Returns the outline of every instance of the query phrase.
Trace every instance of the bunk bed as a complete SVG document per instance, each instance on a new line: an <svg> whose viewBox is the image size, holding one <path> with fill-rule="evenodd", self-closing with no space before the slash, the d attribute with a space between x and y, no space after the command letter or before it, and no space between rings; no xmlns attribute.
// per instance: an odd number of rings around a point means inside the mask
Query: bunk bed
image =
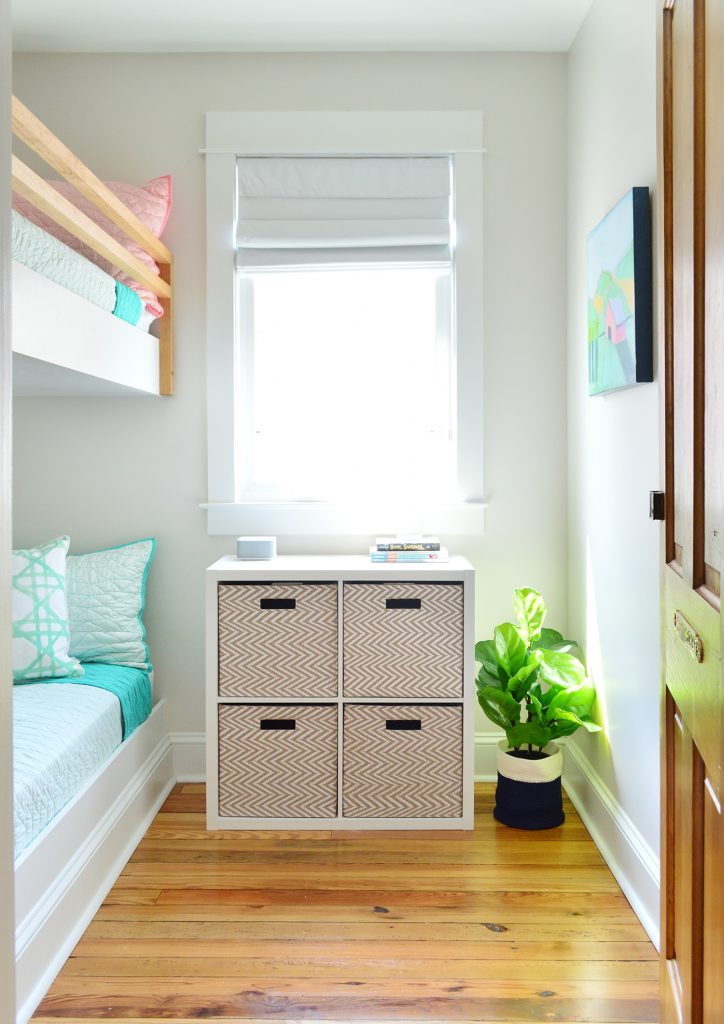
<svg viewBox="0 0 724 1024"><path fill-rule="evenodd" d="M162 241L19 100L13 96L12 134L67 182L158 266L157 273L16 155L12 156L12 192L116 269L156 295L164 311L158 322L158 338L14 259L12 285L14 391L18 395L50 396L54 395L173 394L172 254Z"/></svg>
<svg viewBox="0 0 724 1024"><path fill-rule="evenodd" d="M46 252L50 277L16 260L12 260L13 387L16 395L171 395L173 391L172 292L172 254L138 217L17 99L13 98L12 133L106 217L158 266L158 274L14 154L12 158L12 188L15 193L129 279L157 295L164 314L157 322L159 336L154 336L52 279L56 249ZM165 701L155 701L149 716L125 739L118 735L118 709L106 708L111 733L102 755L71 797L55 794L56 808L68 800L41 831L28 839L15 861L15 909L17 1024L25 1024L80 937L157 812L175 780L171 744L165 720ZM23 222L19 227L38 242L34 227ZM95 266L79 275L97 273Z"/></svg>

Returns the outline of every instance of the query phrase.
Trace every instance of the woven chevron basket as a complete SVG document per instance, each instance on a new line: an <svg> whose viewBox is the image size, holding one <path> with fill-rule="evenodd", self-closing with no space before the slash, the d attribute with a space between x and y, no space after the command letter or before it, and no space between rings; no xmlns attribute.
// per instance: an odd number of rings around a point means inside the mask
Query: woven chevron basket
<svg viewBox="0 0 724 1024"><path fill-rule="evenodd" d="M392 697L461 698L463 689L463 584L413 583L345 583L344 589L343 649L344 693L346 697Z"/></svg>
<svg viewBox="0 0 724 1024"><path fill-rule="evenodd" d="M346 817L363 818L408 817L413 818L458 817L462 812L462 708L457 706L414 705L346 705L344 709L344 759L343 812Z"/></svg>
<svg viewBox="0 0 724 1024"><path fill-rule="evenodd" d="M277 817L306 818L335 816L337 812L337 736L338 714L336 705L219 705L219 815L229 817Z"/></svg>
<svg viewBox="0 0 724 1024"><path fill-rule="evenodd" d="M260 584L220 585L218 589L219 671L219 695L249 697L336 697L338 681L338 625L336 584Z"/></svg>

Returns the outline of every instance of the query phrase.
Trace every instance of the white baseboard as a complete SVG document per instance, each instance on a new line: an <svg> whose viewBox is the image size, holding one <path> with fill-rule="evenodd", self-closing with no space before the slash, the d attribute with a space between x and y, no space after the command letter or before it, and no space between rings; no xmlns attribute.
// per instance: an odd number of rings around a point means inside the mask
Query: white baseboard
<svg viewBox="0 0 724 1024"><path fill-rule="evenodd" d="M16 946L17 1024L25 1024L49 988L153 820L174 783L172 750L164 721L164 702L160 702L149 717L113 755L23 854L16 863Z"/></svg>
<svg viewBox="0 0 724 1024"><path fill-rule="evenodd" d="M654 945L660 949L660 861L586 756L576 744L568 742L565 746L563 782L564 788L601 853Z"/></svg>
<svg viewBox="0 0 724 1024"><path fill-rule="evenodd" d="M170 734L170 741L172 746L175 780L180 783L205 782L206 776L205 745L206 741L205 732L175 732Z"/></svg>
<svg viewBox="0 0 724 1024"><path fill-rule="evenodd" d="M479 782L497 782L497 758L496 751L498 742L505 736L501 731L488 731L475 733L475 780Z"/></svg>

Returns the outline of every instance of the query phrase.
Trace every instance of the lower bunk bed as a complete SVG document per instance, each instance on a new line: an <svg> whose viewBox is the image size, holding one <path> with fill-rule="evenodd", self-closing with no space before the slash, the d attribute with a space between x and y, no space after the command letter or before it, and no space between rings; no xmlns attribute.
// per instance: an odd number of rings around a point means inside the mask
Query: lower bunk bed
<svg viewBox="0 0 724 1024"><path fill-rule="evenodd" d="M164 719L165 701L153 705L150 676L136 668L88 663L82 680L62 678L14 686L15 887L17 1022L27 1021L97 910L172 787L174 780L171 745Z"/></svg>

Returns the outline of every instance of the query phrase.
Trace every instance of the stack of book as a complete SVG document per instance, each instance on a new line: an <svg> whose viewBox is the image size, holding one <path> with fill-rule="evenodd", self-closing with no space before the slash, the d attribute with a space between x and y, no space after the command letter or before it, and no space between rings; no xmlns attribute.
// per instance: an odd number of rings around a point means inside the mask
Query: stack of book
<svg viewBox="0 0 724 1024"><path fill-rule="evenodd" d="M378 537L375 546L370 547L370 557L373 562L427 563L440 562L448 562L448 549L441 546L439 538L434 537L410 536Z"/></svg>

